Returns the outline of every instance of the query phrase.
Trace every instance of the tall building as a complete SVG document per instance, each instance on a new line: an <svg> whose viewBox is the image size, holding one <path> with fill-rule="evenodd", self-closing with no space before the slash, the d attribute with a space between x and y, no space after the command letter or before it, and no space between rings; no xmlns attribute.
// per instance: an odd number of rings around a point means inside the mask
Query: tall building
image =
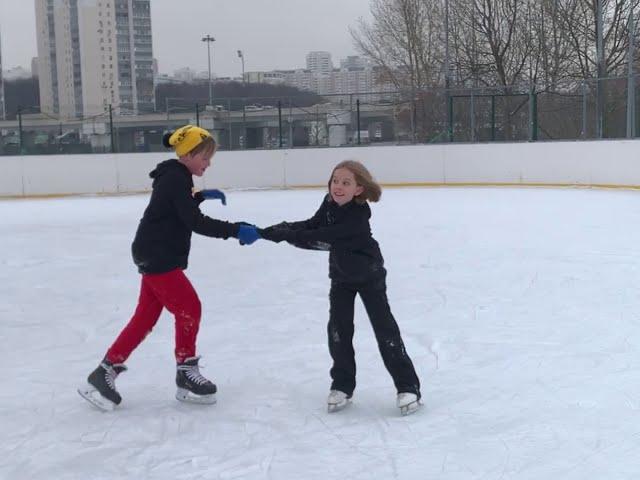
<svg viewBox="0 0 640 480"><path fill-rule="evenodd" d="M333 70L333 66L330 53L325 51L314 51L308 53L306 57L306 66L308 70L315 74L329 74Z"/></svg>
<svg viewBox="0 0 640 480"><path fill-rule="evenodd" d="M4 79L2 73L2 49L1 34L0 36L0 119L5 119L6 117L5 99L4 92Z"/></svg>
<svg viewBox="0 0 640 480"><path fill-rule="evenodd" d="M33 78L38 77L38 57L32 57L31 66L31 77Z"/></svg>
<svg viewBox="0 0 640 480"><path fill-rule="evenodd" d="M134 114L154 111L154 91L150 0L35 0L38 48L38 66L41 106L41 111L58 115L64 118L71 118L101 114L110 104L117 114Z"/></svg>

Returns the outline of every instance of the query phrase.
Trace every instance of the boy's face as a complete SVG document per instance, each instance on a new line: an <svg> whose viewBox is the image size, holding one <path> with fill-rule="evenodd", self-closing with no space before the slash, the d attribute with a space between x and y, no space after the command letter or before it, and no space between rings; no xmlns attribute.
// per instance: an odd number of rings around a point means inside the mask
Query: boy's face
<svg viewBox="0 0 640 480"><path fill-rule="evenodd" d="M201 152L194 154L190 153L183 157L183 161L184 165L188 168L191 174L199 177L203 176L204 173L211 163L211 159L214 153L214 152L201 151Z"/></svg>
<svg viewBox="0 0 640 480"><path fill-rule="evenodd" d="M331 198L340 206L344 205L352 200L355 196L359 195L364 191L363 187L357 184L354 174L349 170L345 168L339 168L334 171L331 181L330 190Z"/></svg>

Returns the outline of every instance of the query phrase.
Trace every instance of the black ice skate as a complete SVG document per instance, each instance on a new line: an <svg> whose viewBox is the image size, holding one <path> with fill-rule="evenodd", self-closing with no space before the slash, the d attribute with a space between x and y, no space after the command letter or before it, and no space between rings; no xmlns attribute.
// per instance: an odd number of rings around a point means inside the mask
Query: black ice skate
<svg viewBox="0 0 640 480"><path fill-rule="evenodd" d="M193 403L206 404L212 404L216 403L216 399L215 395L217 391L216 385L200 374L198 363L200 357L191 357L186 359L183 363L177 365L176 384L177 386L176 399L180 401Z"/></svg>
<svg viewBox="0 0 640 480"><path fill-rule="evenodd" d="M104 411L110 411L120 404L122 399L115 386L115 380L118 375L127 369L124 364L113 364L105 359L100 364L88 377L86 386L78 389L78 393L89 402L98 408Z"/></svg>

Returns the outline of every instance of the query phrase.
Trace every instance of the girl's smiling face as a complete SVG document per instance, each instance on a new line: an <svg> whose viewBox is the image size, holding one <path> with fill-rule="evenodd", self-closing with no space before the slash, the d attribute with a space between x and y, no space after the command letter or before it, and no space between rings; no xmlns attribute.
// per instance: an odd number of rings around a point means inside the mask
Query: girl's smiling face
<svg viewBox="0 0 640 480"><path fill-rule="evenodd" d="M332 200L341 206L349 202L356 196L360 195L363 191L363 187L357 184L354 174L349 169L343 168L338 168L333 173L330 186L330 193Z"/></svg>

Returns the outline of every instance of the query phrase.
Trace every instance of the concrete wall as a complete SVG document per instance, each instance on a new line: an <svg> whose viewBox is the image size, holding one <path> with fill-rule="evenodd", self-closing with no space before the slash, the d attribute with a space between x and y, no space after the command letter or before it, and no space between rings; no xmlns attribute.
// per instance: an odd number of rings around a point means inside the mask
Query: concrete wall
<svg viewBox="0 0 640 480"><path fill-rule="evenodd" d="M203 179L196 179L197 187L240 188L279 188L325 185L333 165L341 160L353 158L364 162L381 183L395 185L488 185L576 185L640 187L640 140L619 141L558 142L548 143L423 145L407 146L244 151L219 152L213 159L213 164ZM0 197L78 194L104 194L149 191L151 184L148 173L158 162L171 157L171 153L147 153L141 154L38 156L0 157Z"/></svg>

